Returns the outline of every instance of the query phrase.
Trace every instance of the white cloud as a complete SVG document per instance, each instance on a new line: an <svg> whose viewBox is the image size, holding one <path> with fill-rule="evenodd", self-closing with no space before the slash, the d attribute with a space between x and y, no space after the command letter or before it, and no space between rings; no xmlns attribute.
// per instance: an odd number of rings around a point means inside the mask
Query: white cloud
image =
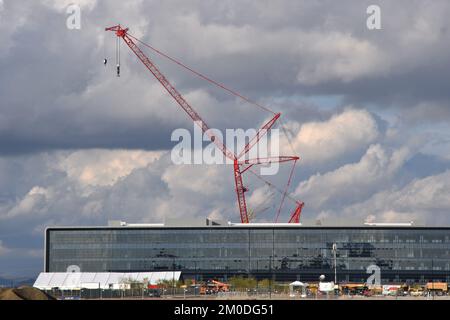
<svg viewBox="0 0 450 320"><path fill-rule="evenodd" d="M38 186L34 186L22 199L3 216L0 216L0 218L13 218L17 216L26 215L37 214L43 210L45 210L46 203L51 199L53 195L51 190Z"/></svg>
<svg viewBox="0 0 450 320"><path fill-rule="evenodd" d="M347 164L333 171L323 174L316 174L312 176L307 180L299 184L296 190L296 195L301 199L307 203L309 207L317 209L325 209L331 206L344 205L357 199L363 199L368 197L376 191L389 185L396 174L410 155L409 149L403 148L391 152L387 150L380 145L372 145L368 149L364 156L357 163Z"/></svg>
<svg viewBox="0 0 450 320"><path fill-rule="evenodd" d="M219 195L226 190L224 187L225 183L232 180L226 178L226 173L229 173L230 178L232 175L232 170L231 166L215 165L171 165L166 169L162 175L162 180L166 182L173 195L176 197L186 193L187 192L207 196ZM229 172L224 172L228 169Z"/></svg>
<svg viewBox="0 0 450 320"><path fill-rule="evenodd" d="M263 210L264 209L269 206L273 205L275 191L271 189L266 185L263 186L255 189L251 194L247 195L247 204L249 208L255 211Z"/></svg>
<svg viewBox="0 0 450 320"><path fill-rule="evenodd" d="M33 232L40 232L45 225L79 225L88 222L92 224L105 224L108 219L124 219L130 221L144 221L161 222L167 216L175 217L182 216L189 217L200 216L205 217L210 214L228 216L232 212L236 214L235 208L234 189L231 166L178 166L171 163L169 153L162 156L153 152L96 150L82 150L74 152L58 151L45 156L35 156L34 161L21 163L25 166L35 166L39 171L35 179L41 181L42 185L33 185L22 195L17 195L16 199L1 203L0 219L6 222L25 221ZM25 178L17 177L27 182Z"/></svg>
<svg viewBox="0 0 450 320"><path fill-rule="evenodd" d="M93 150L81 150L70 153L68 156L62 156L55 164L55 168L66 172L69 178L77 181L84 185L99 186L113 185L119 179L128 175L132 170L146 166L158 159L162 153L157 151L109 150L91 149Z"/></svg>
<svg viewBox="0 0 450 320"><path fill-rule="evenodd" d="M389 222L409 221L413 220L419 223L430 223L434 225L441 223L448 223L448 212L450 212L450 171L420 179L416 179L401 188L392 187L381 190L365 201L359 202L349 206L342 211L342 214L350 216L362 216L371 215L373 220L380 222L384 221Z"/></svg>
<svg viewBox="0 0 450 320"><path fill-rule="evenodd" d="M379 134L377 123L371 114L365 110L360 110L348 109L343 112L332 117L329 120L321 122L311 122L303 124L298 131L292 142L294 148L300 155L302 159L301 165L317 165L325 162L329 162L337 158L348 155L355 151L363 149L376 140ZM286 142L282 144L285 148L284 152L289 152L288 143ZM291 123L290 126L294 131L296 125Z"/></svg>
<svg viewBox="0 0 450 320"><path fill-rule="evenodd" d="M393 206L399 208L414 208L422 211L431 210L446 210L450 209L450 171L447 171L441 174L427 177L423 179L413 181L409 185L390 196Z"/></svg>
<svg viewBox="0 0 450 320"><path fill-rule="evenodd" d="M209 215L208 216L209 219L216 220L221 221L219 220L224 220L224 216L222 214L221 210L217 209L213 209Z"/></svg>
<svg viewBox="0 0 450 320"><path fill-rule="evenodd" d="M337 80L347 83L362 78L377 77L386 73L390 70L390 64L389 56L372 43L367 40L354 38L351 34L336 32L328 33L312 33L304 34L300 41L299 46L300 54L304 60L297 75L297 79L300 83L308 85L315 85L322 82Z"/></svg>
<svg viewBox="0 0 450 320"><path fill-rule="evenodd" d="M97 2L97 0L76 0L78 1L70 0L40 0L44 3L43 4L47 6L55 9L59 11L65 11L68 6L74 4L79 5L82 9L91 10L96 6Z"/></svg>

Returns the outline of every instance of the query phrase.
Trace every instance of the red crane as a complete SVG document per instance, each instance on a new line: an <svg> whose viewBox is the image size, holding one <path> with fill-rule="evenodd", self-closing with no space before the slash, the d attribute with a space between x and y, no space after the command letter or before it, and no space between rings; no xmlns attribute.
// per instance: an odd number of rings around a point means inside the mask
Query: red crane
<svg viewBox="0 0 450 320"><path fill-rule="evenodd" d="M156 66L136 44L133 39L143 43L143 42L128 33L129 28L123 28L119 25L104 29L107 31L114 31L119 40L121 38L135 54L146 67L189 116L202 130L227 158L232 160L234 165L234 170L235 186L240 214L241 223L249 223L249 220L245 195L247 189L243 183L242 175L254 165L274 163L279 163L291 161L296 161L300 158L296 156L288 156L272 157L240 160L244 155L248 153L251 149L272 127L282 114L276 113L262 106L258 105L274 115L268 122L261 127L254 138L249 141L238 155L228 149L221 140L199 115L159 70ZM166 57L203 78L251 103L256 104L239 94L183 65L179 62L165 55ZM297 202L297 207L291 216L290 222L298 222L303 203ZM117 68L117 75L120 76L120 66L118 63ZM286 193L286 191L283 196L283 201ZM155 49L147 45L154 50Z"/></svg>

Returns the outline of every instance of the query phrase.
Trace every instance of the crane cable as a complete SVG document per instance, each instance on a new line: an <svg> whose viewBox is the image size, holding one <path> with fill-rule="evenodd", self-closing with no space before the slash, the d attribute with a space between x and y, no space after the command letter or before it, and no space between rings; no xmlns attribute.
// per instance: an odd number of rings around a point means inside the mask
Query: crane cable
<svg viewBox="0 0 450 320"><path fill-rule="evenodd" d="M284 192L282 196L282 201L281 199L280 205L278 209L275 221L276 224L278 222L279 216L285 200L286 196L287 192L288 194L289 189L292 179L294 172L295 167L297 162L297 160L295 160L292 166L287 184L286 185Z"/></svg>
<svg viewBox="0 0 450 320"><path fill-rule="evenodd" d="M276 113L272 110L248 98L218 82L195 70L182 63L182 62L176 59L171 57L165 53L146 43L134 36L129 33L126 34L133 39L140 43L144 46L150 49L161 56L169 60L187 70L191 72L202 79L207 81L212 84L251 104L275 115ZM295 149L291 141L292 137L288 133L285 125L281 118L279 118L280 126L283 132L286 137L291 150L295 155Z"/></svg>
<svg viewBox="0 0 450 320"><path fill-rule="evenodd" d="M249 208L249 213L251 210L251 214L249 214L249 220L253 220L256 216L257 214L259 215L269 209L274 207L274 204L271 204L270 206L270 202L274 195L274 191L270 189L270 194L262 201L256 206L254 208L250 209Z"/></svg>
<svg viewBox="0 0 450 320"><path fill-rule="evenodd" d="M224 90L237 97L249 103L262 109L275 115L276 113L272 110L248 98L233 90L228 88L224 85L206 76L199 72L198 72L187 66L178 60L173 58L148 44L128 33L126 34L133 39L155 52L161 56L171 61L185 69L191 72L197 76Z"/></svg>
<svg viewBox="0 0 450 320"><path fill-rule="evenodd" d="M293 154L297 154L296 153L295 149L292 143L293 138L292 135L288 134L289 130L285 128L287 127L281 117L279 119L280 123L280 127L282 130L287 139L289 145Z"/></svg>
<svg viewBox="0 0 450 320"><path fill-rule="evenodd" d="M117 77L120 77L120 39L121 38L117 37L116 46L116 67Z"/></svg>
<svg viewBox="0 0 450 320"><path fill-rule="evenodd" d="M269 186L271 187L277 191L282 195L284 194L287 198L295 203L298 203L298 200L297 200L287 192L285 192L281 190L276 186L272 183L268 181L261 177L261 176L251 169L248 169L249 172Z"/></svg>
<svg viewBox="0 0 450 320"><path fill-rule="evenodd" d="M107 62L107 57L105 39L104 37L102 41L103 53L103 63L106 68Z"/></svg>
<svg viewBox="0 0 450 320"><path fill-rule="evenodd" d="M182 63L182 62L176 59L171 57L165 53L146 43L134 36L129 33L127 33L128 36L141 44L146 47L150 49L159 55L169 60L202 79L212 84L245 101L250 104L260 108L275 115L276 113L272 110L250 99L218 82L195 70ZM264 179L251 169L248 170L258 178L277 191L282 194L282 200L279 207L277 212L276 221L278 221L279 216L286 197L297 204L298 201L288 194L288 190L292 180L293 175L297 160L295 160L290 173L288 182L284 191L280 190L276 186ZM295 150L291 141L291 137L289 136L284 124L280 118L280 127L287 139L291 149L295 154ZM118 51L119 57L120 60L120 51Z"/></svg>

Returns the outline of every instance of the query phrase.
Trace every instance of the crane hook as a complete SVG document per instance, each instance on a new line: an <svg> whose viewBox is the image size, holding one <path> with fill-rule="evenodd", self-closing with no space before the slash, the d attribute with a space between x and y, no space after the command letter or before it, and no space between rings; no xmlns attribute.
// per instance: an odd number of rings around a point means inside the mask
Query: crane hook
<svg viewBox="0 0 450 320"><path fill-rule="evenodd" d="M120 44L120 39L121 38L117 37L116 42L116 67L117 77L120 77Z"/></svg>

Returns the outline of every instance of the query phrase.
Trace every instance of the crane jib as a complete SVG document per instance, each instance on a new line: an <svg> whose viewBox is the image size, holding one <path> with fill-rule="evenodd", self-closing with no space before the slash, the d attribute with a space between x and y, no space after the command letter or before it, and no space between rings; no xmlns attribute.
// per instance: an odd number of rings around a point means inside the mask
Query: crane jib
<svg viewBox="0 0 450 320"><path fill-rule="evenodd" d="M248 170L254 174L257 174L249 169L254 165L278 162L278 163L294 161L294 166L299 157L293 156L285 156L266 158L251 159L243 161L238 160L250 151L258 142L272 127L281 115L280 113L275 113L269 109L254 102L238 93L186 66L180 62L164 54L139 40L133 36L128 34L128 28L123 28L119 25L104 29L107 31L113 31L118 38L122 38L127 45L173 98L188 115L202 130L227 158L233 160L234 175L236 191L241 221L243 223L249 223L249 218L245 196L245 192L249 190L243 185L242 174ZM206 122L201 117L190 105L170 82L165 77L156 66L136 44L132 39L136 40L202 78L238 97L248 102L274 114L274 117L261 127L254 138L250 140L238 156L228 149L217 135L213 134ZM293 199L287 192L292 176L291 172L286 189L283 194L283 202L285 197L289 198L297 203L296 209L291 215L289 222L298 223L304 203ZM118 46L117 51L117 76L120 76L120 52ZM282 202L279 210L281 210ZM280 192L276 187L275 189Z"/></svg>

